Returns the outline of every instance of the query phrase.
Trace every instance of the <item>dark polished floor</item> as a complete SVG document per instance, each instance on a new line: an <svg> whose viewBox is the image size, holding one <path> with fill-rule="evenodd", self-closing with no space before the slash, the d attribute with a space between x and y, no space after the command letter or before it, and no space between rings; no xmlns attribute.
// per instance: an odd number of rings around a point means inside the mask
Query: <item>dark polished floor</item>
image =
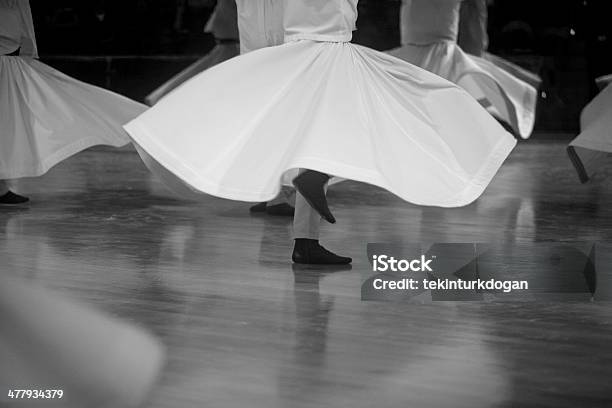
<svg viewBox="0 0 612 408"><path fill-rule="evenodd" d="M441 302L408 304L360 301L361 269L367 265L366 244L372 242L455 242L612 241L612 161L590 184L580 185L565 152L565 143L542 139L520 144L479 201L462 209L437 209L412 206L379 189L349 181L333 188L329 197L339 224L323 227L323 242L331 249L355 258L353 271L316 271L294 268L289 261L291 249L291 223L286 219L249 215L248 204L211 198L197 204L174 199L156 180L152 179L134 152L93 149L69 159L40 179L22 181L19 188L33 199L26 208L0 209L0 273L24 277L151 330L168 346L168 363L147 406L154 407L549 407L612 407L612 303L596 301L495 303L479 302Z"/></svg>

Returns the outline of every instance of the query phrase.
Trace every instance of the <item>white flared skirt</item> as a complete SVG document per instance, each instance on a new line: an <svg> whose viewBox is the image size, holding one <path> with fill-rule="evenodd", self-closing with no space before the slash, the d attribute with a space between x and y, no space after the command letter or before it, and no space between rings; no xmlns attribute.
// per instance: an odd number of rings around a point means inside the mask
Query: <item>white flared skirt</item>
<svg viewBox="0 0 612 408"><path fill-rule="evenodd" d="M313 169L338 177L369 183L383 188L414 204L450 207L469 204L482 193L517 142L464 90L437 76L383 53L348 43L297 41L280 46L262 49L235 58L201 73L168 95L152 108L125 126L149 164L153 170L162 168L161 177L167 181L170 175L195 191L240 201L268 201L276 196L288 174L300 168Z"/></svg>
<svg viewBox="0 0 612 408"><path fill-rule="evenodd" d="M530 137L534 126L538 93L537 89L524 79L516 76L517 73L527 75L526 71L498 57L492 58L486 58L476 57L463 52L459 46L452 42L440 42L426 45L405 45L390 51L390 54L438 75L460 86L466 90L493 114L510 125L516 134L525 139ZM529 78L537 85L538 77L532 74Z"/></svg>
<svg viewBox="0 0 612 408"><path fill-rule="evenodd" d="M612 152L612 86L609 85L602 90L599 95L590 102L583 110L581 116L581 132L569 145L567 150L580 179L583 183L588 181L599 168Z"/></svg>
<svg viewBox="0 0 612 408"><path fill-rule="evenodd" d="M145 111L147 107L115 93L76 80L34 59L14 56L0 56L0 180L40 176L61 161L78 152L95 145L123 146L131 141L121 126Z"/></svg>
<svg viewBox="0 0 612 408"><path fill-rule="evenodd" d="M240 53L240 47L238 42L234 43L218 43L208 54L192 64L171 78L151 93L145 98L145 102L150 106L154 105L163 97L194 76L216 65L239 55Z"/></svg>

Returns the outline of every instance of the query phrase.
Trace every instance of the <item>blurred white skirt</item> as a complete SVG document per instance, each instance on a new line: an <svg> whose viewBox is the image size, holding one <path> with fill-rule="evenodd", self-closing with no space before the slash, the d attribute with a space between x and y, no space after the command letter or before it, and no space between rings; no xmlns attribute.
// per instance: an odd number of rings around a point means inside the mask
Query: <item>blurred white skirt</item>
<svg viewBox="0 0 612 408"><path fill-rule="evenodd" d="M194 76L216 65L234 57L240 55L240 47L238 42L221 42L216 45L208 54L195 62L171 78L151 93L145 99L146 103L151 106L157 103L163 97Z"/></svg>
<svg viewBox="0 0 612 408"><path fill-rule="evenodd" d="M576 169L580 179L583 183L588 181L612 152L612 86L609 85L583 109L581 116L581 133L572 141L568 147L568 153Z"/></svg>
<svg viewBox="0 0 612 408"><path fill-rule="evenodd" d="M0 180L42 175L59 162L78 152L95 145L121 146L129 143L130 139L121 126L146 110L146 106L109 91L76 80L34 59L14 56L0 56Z"/></svg>
<svg viewBox="0 0 612 408"><path fill-rule="evenodd" d="M428 72L383 53L348 43L297 41L252 52L235 58L201 73L168 95L152 108L125 126L142 153L143 158L168 184L187 185L190 189L224 198L245 201L266 201L274 198L296 169L304 168L379 186L412 203L449 207L466 205L476 199L490 182L516 142L470 95L455 85Z"/></svg>
<svg viewBox="0 0 612 408"><path fill-rule="evenodd" d="M452 42L439 42L425 45L405 45L390 51L390 54L438 75L464 88L475 98L496 116L510 125L516 134L525 139L531 135L534 127L538 92L534 85L539 84L539 78L523 69L500 58L489 55L484 58L473 56L466 53L456 44Z"/></svg>

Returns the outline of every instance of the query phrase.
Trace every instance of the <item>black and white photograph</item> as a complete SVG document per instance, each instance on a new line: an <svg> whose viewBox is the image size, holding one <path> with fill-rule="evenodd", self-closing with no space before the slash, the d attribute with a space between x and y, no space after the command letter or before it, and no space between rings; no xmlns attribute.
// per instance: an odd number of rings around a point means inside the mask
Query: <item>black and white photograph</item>
<svg viewBox="0 0 612 408"><path fill-rule="evenodd" d="M237 408L612 408L612 0L0 0L0 408Z"/></svg>

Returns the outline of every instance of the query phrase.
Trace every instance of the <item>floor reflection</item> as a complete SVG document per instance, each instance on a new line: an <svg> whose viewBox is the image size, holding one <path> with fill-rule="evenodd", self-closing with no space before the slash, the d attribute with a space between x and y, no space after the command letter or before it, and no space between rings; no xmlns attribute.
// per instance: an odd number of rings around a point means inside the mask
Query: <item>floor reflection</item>
<svg viewBox="0 0 612 408"><path fill-rule="evenodd" d="M34 199L27 208L0 210L0 273L19 275L155 331L168 347L168 365L148 406L285 407L340 406L503 407L536 405L546 407L605 406L612 398L608 385L612 364L612 326L609 305L612 274L606 269L591 276L560 277L553 266L564 259L543 255L539 262L551 266L523 271L561 289L595 287L595 302L536 299L532 302L418 302L414 304L360 301L361 271L368 269L367 244L379 242L406 243L500 242L515 248L539 241L587 242L612 240L612 178L599 178L589 185L578 185L562 143L533 141L521 143L482 197L473 204L456 210L410 206L388 193L364 184L345 182L330 189L330 203L339 223L322 226L322 243L331 250L354 257L352 270L291 266L291 220L249 216L248 204L209 198L196 202L180 201L150 176L135 153L93 149L69 159L41 178L20 182L21 191ZM501 260L518 255L510 250L499 253L491 267L493 273L509 274ZM595 250L595 260L609 265L612 249ZM468 263L450 267L464 270Z"/></svg>

